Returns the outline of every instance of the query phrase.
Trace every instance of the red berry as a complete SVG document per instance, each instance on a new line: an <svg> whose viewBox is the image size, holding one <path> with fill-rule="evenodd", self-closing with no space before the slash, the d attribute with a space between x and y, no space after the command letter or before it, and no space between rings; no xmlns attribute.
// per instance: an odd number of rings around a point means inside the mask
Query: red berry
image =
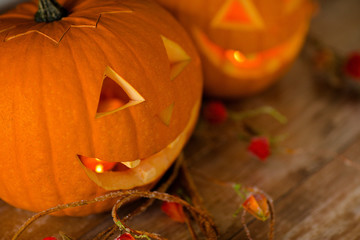
<svg viewBox="0 0 360 240"><path fill-rule="evenodd" d="M345 72L350 76L353 78L358 79L360 80L360 52L355 52L351 54L346 61L345 66Z"/></svg>
<svg viewBox="0 0 360 240"><path fill-rule="evenodd" d="M228 114L227 110L225 106L222 102L216 101L211 101L213 102L209 102L204 108L204 110L203 112L205 120L212 124L218 124L222 123L227 120L228 116Z"/></svg>
<svg viewBox="0 0 360 240"><path fill-rule="evenodd" d="M46 237L42 240L57 240L57 238L53 237Z"/></svg>
<svg viewBox="0 0 360 240"><path fill-rule="evenodd" d="M248 151L260 159L260 160L265 161L271 153L270 150L270 145L269 141L267 137L256 137L252 138L248 147Z"/></svg>
<svg viewBox="0 0 360 240"><path fill-rule="evenodd" d="M183 208L179 203L171 202L163 202L162 206L161 207L162 211L167 215L173 220L181 223L185 222L186 218L184 213Z"/></svg>
<svg viewBox="0 0 360 240"><path fill-rule="evenodd" d="M135 240L135 239L132 235L128 233L125 233L121 235L114 240Z"/></svg>

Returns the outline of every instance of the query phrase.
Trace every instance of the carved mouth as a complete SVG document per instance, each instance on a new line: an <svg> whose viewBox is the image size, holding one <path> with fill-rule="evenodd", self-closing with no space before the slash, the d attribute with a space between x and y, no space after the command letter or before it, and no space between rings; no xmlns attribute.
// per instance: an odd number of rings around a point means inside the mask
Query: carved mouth
<svg viewBox="0 0 360 240"><path fill-rule="evenodd" d="M185 128L175 140L169 144L164 149L157 153L144 159L140 159L128 162L109 162L94 158L78 155L80 162L88 177L98 185L106 190L110 190L129 189L148 184L155 181L161 177L172 164L181 151L192 131L197 119L200 102L197 102L192 110L190 118Z"/></svg>
<svg viewBox="0 0 360 240"><path fill-rule="evenodd" d="M280 44L269 49L250 54L244 54L240 51L232 49L226 49L214 43L204 32L197 28L192 29L195 40L203 55L214 65L220 69L226 74L231 77L238 78L256 78L269 74L274 73L280 69L285 63L291 61L296 55L299 49L302 44L304 33L307 29L306 24L303 24L293 35L290 39Z"/></svg>

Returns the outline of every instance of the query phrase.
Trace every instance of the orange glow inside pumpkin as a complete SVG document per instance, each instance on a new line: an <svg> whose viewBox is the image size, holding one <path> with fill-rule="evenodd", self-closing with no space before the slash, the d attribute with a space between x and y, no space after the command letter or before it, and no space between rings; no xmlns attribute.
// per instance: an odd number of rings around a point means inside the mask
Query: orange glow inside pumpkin
<svg viewBox="0 0 360 240"><path fill-rule="evenodd" d="M247 23L251 23L251 19L246 10L243 6L239 1L232 1L222 20L226 22L236 22Z"/></svg>
<svg viewBox="0 0 360 240"><path fill-rule="evenodd" d="M92 158L84 156L78 155L79 158L83 165L87 168L94 172L99 173L110 172L108 171L118 172L137 167L140 164L141 160L138 160L130 162L109 162L103 161L97 158Z"/></svg>
<svg viewBox="0 0 360 240"><path fill-rule="evenodd" d="M98 164L97 166L96 164L95 172L100 173L104 172L104 168L102 164Z"/></svg>
<svg viewBox="0 0 360 240"><path fill-rule="evenodd" d="M240 68L256 68L260 66L265 60L269 59L274 58L283 52L285 48L285 44L281 44L271 49L267 50L261 51L257 53L249 55L246 55L237 50L228 49L224 49L219 46L215 44L207 38L205 34L200 34L201 41L205 46L207 48L211 50L215 54L217 59L222 62L227 60L231 62L235 67Z"/></svg>
<svg viewBox="0 0 360 240"><path fill-rule="evenodd" d="M233 58L235 61L240 63L246 61L246 57L239 51L229 51L228 54L229 52L230 56L229 58Z"/></svg>
<svg viewBox="0 0 360 240"><path fill-rule="evenodd" d="M123 106L129 102L130 100L129 96L126 93L117 83L108 77L105 77L102 88L98 107L97 111L98 113L109 112L113 110L117 109Z"/></svg>
<svg viewBox="0 0 360 240"><path fill-rule="evenodd" d="M287 56L292 54L297 48L296 47L301 41L300 37L303 30L303 28L291 38L287 41L284 42L277 45L272 48L260 51L250 54L244 54L239 50L229 49L225 49L211 41L202 31L195 29L194 34L200 48L212 62L216 65L220 67L222 66L225 67L229 65L236 70L242 70L246 71L251 70L258 70L262 68L262 67L266 67L270 70L274 70L277 65L276 63L280 61Z"/></svg>
<svg viewBox="0 0 360 240"><path fill-rule="evenodd" d="M101 160L97 158L92 158L79 155L80 156L78 156L82 163L89 169L93 171L98 173L102 173L106 171L110 171L115 167L116 163L117 162L106 162Z"/></svg>

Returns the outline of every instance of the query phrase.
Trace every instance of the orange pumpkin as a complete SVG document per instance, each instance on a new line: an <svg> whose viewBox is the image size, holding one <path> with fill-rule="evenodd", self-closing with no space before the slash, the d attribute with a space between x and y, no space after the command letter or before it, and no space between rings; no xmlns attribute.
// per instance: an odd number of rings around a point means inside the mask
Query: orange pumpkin
<svg viewBox="0 0 360 240"><path fill-rule="evenodd" d="M149 1L139 0L62 0L58 2L68 11L56 5L57 13L68 14L51 23L45 8L40 9L36 23L33 17L37 11L37 3L33 2L18 5L16 9L0 16L0 65L3 69L0 74L2 93L0 97L2 143L0 149L0 198L17 207L33 211L40 211L59 204L91 198L112 190L150 187L161 177L181 151L195 124L201 100L202 86L202 77L199 57L186 32L166 11ZM109 210L113 206L108 202L81 209L67 210L66 215L83 215ZM51 1L41 0L44 6Z"/></svg>
<svg viewBox="0 0 360 240"><path fill-rule="evenodd" d="M195 1L189 0L156 0L170 10L184 25L191 34L200 52L203 62L205 82L205 94L221 97L232 97L245 96L260 92L271 84L283 74L298 53L308 28L309 22L313 9L313 3L309 0L199 0Z"/></svg>

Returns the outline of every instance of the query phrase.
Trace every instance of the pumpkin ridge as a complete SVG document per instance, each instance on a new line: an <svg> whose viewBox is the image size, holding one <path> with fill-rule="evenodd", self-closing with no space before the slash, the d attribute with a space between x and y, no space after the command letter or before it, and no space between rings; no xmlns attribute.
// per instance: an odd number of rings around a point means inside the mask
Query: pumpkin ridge
<svg viewBox="0 0 360 240"><path fill-rule="evenodd" d="M152 19L148 19L143 15L139 14L138 16L137 14L137 18L142 22L149 25L149 26L161 35L162 34L159 27L156 23L154 23Z"/></svg>
<svg viewBox="0 0 360 240"><path fill-rule="evenodd" d="M105 67L108 66L116 72L116 71L110 62L111 62L108 58L103 49L101 45L104 45L104 41L108 38L104 38L102 34L96 34L96 36L94 37L89 37L93 43L94 43L98 46L97 49L101 51L104 58L104 62L107 64L104 64L104 70L105 72ZM91 136L88 138L91 139L91 152L95 157L96 153L96 148L94 142L94 138L96 138L97 134L97 130L95 129L91 126L89 126L89 129L91 129ZM87 111L86 116L93 116L94 119L96 119L96 107L94 111L88 107L89 106L87 103L85 95L84 97L84 101L85 101L87 105ZM109 33L114 34L111 30L110 28L105 27ZM83 81L86 82L86 79L81 79L81 85L84 86ZM135 131L132 135L136 136L136 138L138 137ZM87 51L82 51L85 55ZM80 91L84 94L85 94L85 91ZM138 67L142 67L140 63ZM83 31L85 35L86 34L84 29ZM129 112L129 109L124 110ZM90 59L85 57L84 57L84 59ZM120 39L116 38L116 39L120 41ZM72 55L71 53L72 57L74 57L73 53ZM102 118L100 118L96 120L100 120ZM134 125L133 129L135 129L136 130ZM70 49L72 50L71 46ZM75 57L74 60L72 61L75 61ZM84 87L81 88L84 89ZM99 43L102 42L101 44ZM100 95L100 90L99 93ZM138 150L138 145L137 148Z"/></svg>
<svg viewBox="0 0 360 240"><path fill-rule="evenodd" d="M16 123L16 117L14 117L14 121L10 123L12 123L12 133L14 137L13 143L14 145L14 149L18 149L18 143L17 139L16 128L17 124ZM17 151L14 151L15 163L14 161L15 166L19 166L21 172L24 172L23 169L20 159L18 155L19 155ZM34 202L30 196L30 192L29 188L26 188L25 191L27 193L28 197L27 199L29 199L31 205L35 204L34 203ZM15 192L8 194L9 199L16 199L18 200L17 196ZM13 101L12 103L12 107L13 113L15 113L15 99L19 99L18 98L12 97ZM23 183L27 184L27 181L25 181L26 177L22 174L20 174L20 176L22 180ZM4 178L1 182L9 181L6 179L4 180ZM16 92L14 90L13 95L14 96ZM0 174L2 177L3 178L3 174ZM8 188L6 188L8 191L9 192ZM15 115L17 115L16 114L12 114Z"/></svg>
<svg viewBox="0 0 360 240"><path fill-rule="evenodd" d="M85 107L82 108L84 112L84 116L88 116L88 118L94 117L95 120L95 116L89 106L86 96L85 97L86 92L84 86L84 81L86 84L86 79L79 77L79 85L81 89L79 92L81 93L81 96L83 100L82 102L84 103ZM94 131L93 127L88 120L84 120L83 123L86 123L89 135L85 138L89 141L88 147L90 148L90 152L95 153L95 150ZM78 72L79 70L78 64L75 58L74 54L74 50L72 46L69 41L66 41L67 47L71 53L72 54L69 54L72 58L75 68L75 72ZM99 193L102 193L102 191L99 187L95 186L91 188L96 192L94 193L97 197ZM71 215L71 213L75 210L68 209L63 211L65 212L63 213ZM72 197L71 195L69 199L65 199L65 202L73 201ZM95 206L89 207L90 208L95 209L98 204L93 205ZM82 52L85 56L86 52L87 51L79 51ZM86 57L81 58L87 60L90 58ZM76 161L77 156L74 156L74 161ZM78 48L82 48L82 47L81 43L78 47ZM104 52L103 54L104 58L106 55ZM98 49L102 49L99 46ZM100 204L99 207L101 206Z"/></svg>
<svg viewBox="0 0 360 240"><path fill-rule="evenodd" d="M23 174L18 174L21 176L22 182L24 185L23 189L27 194L28 198L24 197L24 199L26 199L30 202L26 205L32 206L35 205L33 204L37 205L32 197L31 190L30 191L31 187L27 184L30 182L26 180L29 179L27 172L23 166L24 162L23 160L22 162L17 151L15 151L16 166L20 169L17 170ZM17 128L18 124L16 124L16 119L18 118L14 118L15 123L12 124L13 128L14 141L15 149L18 149L18 144L17 135L19 131L17 131ZM13 111L15 116L16 116L15 109L16 104L15 101L20 98L14 96L13 101ZM16 199L16 204L20 204L21 199L18 198L18 194L14 194L12 195L16 197L11 199ZM16 95L15 92L14 90L14 95Z"/></svg>
<svg viewBox="0 0 360 240"><path fill-rule="evenodd" d="M134 130L135 134L134 134L136 138L137 139L133 142L135 142L135 147L136 145L135 149L137 153L138 153L140 149L139 147L140 143L139 145L139 139L138 134L139 132L137 124L135 120L137 119L134 117L132 112L131 109L128 109L128 113L130 117L132 120L131 124L132 124L135 131ZM133 159L136 160L138 159Z"/></svg>
<svg viewBox="0 0 360 240"><path fill-rule="evenodd" d="M36 200L40 198L30 190L34 188L33 187L31 184L32 181L28 181L31 180L30 173L29 175L28 169L27 169L23 167L21 169L21 175L25 176L24 177L23 179L25 180L22 182L27 184L24 187L26 192L28 192L28 194L31 206L39 206L39 202ZM25 48L24 56L25 55L31 54L29 52L31 51L30 48ZM22 80L21 83L20 88L25 88L24 83ZM24 166L25 162L26 161L21 161L20 165L18 166ZM38 80L37 84L39 87L41 79L36 79ZM42 104L42 100L38 100L40 106ZM15 101L13 105L18 105L22 103L19 103L15 104ZM21 95L21 91L20 92L19 90L18 95ZM17 97L13 99L22 99L18 97ZM15 133L15 136L18 136L18 133ZM16 153L17 159L19 159L18 154L17 155ZM40 66L40 64L38 64L34 66ZM16 138L15 142L17 143L18 141ZM18 196L17 196L18 198L20 197Z"/></svg>
<svg viewBox="0 0 360 240"><path fill-rule="evenodd" d="M117 38L119 42L120 40L122 44L122 45L126 47L131 53L134 57L134 60L136 60L136 63L140 70L141 68L146 79L149 79L148 74L146 70L143 66L139 60L140 59L141 59L136 53L136 51L127 43L120 38ZM138 130L136 124L134 124L135 133L136 139L136 148L138 151L140 143L139 145L138 134L137 136ZM116 37L118 35L110 30L112 29L109 29L103 25L102 26L104 27L109 31ZM150 85L152 89L156 89L152 82L153 81L149 81L149 85ZM154 136L157 134L154 134L154 128L152 128L148 129L152 131L150 135ZM132 119L134 119L133 114L132 112L130 115ZM137 158L140 158L140 156L137 156ZM129 108L128 110L131 112ZM145 101L147 101L146 98ZM136 152L139 153L139 151ZM132 159L135 160L137 159Z"/></svg>
<svg viewBox="0 0 360 240"><path fill-rule="evenodd" d="M97 46L97 50L101 51L102 53L102 57L104 57L104 61L106 64L105 63L103 67L104 67L103 71L104 71L106 66L108 66L114 69L109 63L110 62L109 59L103 49L102 46L104 43L103 44L103 39L107 39L102 37L104 36L100 35L102 34L97 34L96 37L90 36L87 33L86 35L86 30L81 28L78 30L84 33L83 35L89 38L87 39L90 40ZM95 119L96 113L96 108L93 115ZM101 37L102 38L101 41L100 41L97 39ZM88 53L86 52L88 51L83 51L84 54ZM69 45L71 45L70 42ZM87 57L86 59L88 59Z"/></svg>
<svg viewBox="0 0 360 240"><path fill-rule="evenodd" d="M87 99L85 95L85 90L83 80L84 82L83 78L79 77L79 85L81 89L81 96L83 100L84 106L85 104L84 111L84 116L88 116L88 118L95 116L91 110L87 101ZM92 126L89 121L85 120L87 121L83 121L84 124L86 122L89 134L86 138L89 142L89 147L92 149L90 150L93 154L95 151L94 134L94 130ZM79 69L78 64L75 58L73 48L72 46L69 42L67 47L71 53L72 54L69 54L72 58L74 64L75 70L75 72L79 72ZM81 48L81 44L77 47ZM86 51L82 51L80 52L86 53ZM85 57L84 57L83 59L89 59ZM101 49L100 46L99 49Z"/></svg>
<svg viewBox="0 0 360 240"><path fill-rule="evenodd" d="M41 100L39 104L40 105L40 109L42 109L43 125L42 125L45 130L44 132L46 133L47 141L42 142L47 144L47 149L49 154L50 162L50 167L53 174L52 174L55 187L52 188L52 194L56 194L57 198L62 202L63 202L63 200L61 188L59 188L59 184L55 176L59 176L56 173L55 168L56 170L55 163L55 159L52 151L53 147L51 133L49 130L50 129L48 124L49 120L49 115L48 115L46 110L47 110L46 106L44 104L46 101L44 94L44 86L43 81L44 83L44 77L42 73L39 77L39 87L40 91L39 96L41 96ZM39 55L42 56L42 54Z"/></svg>
<svg viewBox="0 0 360 240"><path fill-rule="evenodd" d="M127 109L129 113L129 115L133 121L132 122L133 128L135 131L134 135L136 136L136 141L135 139L136 147L136 152L139 153L139 145L138 131L139 133L138 128L135 119L131 110L132 109ZM144 68L141 63L140 63L138 58L133 49L124 41L120 38L119 37L119 41L121 41L124 46L128 49L135 58L139 67L143 70L145 77L147 74ZM152 135L154 135L153 132ZM139 158L139 157L140 156L136 157ZM135 158L134 160L136 160ZM146 99L145 100L146 102Z"/></svg>

